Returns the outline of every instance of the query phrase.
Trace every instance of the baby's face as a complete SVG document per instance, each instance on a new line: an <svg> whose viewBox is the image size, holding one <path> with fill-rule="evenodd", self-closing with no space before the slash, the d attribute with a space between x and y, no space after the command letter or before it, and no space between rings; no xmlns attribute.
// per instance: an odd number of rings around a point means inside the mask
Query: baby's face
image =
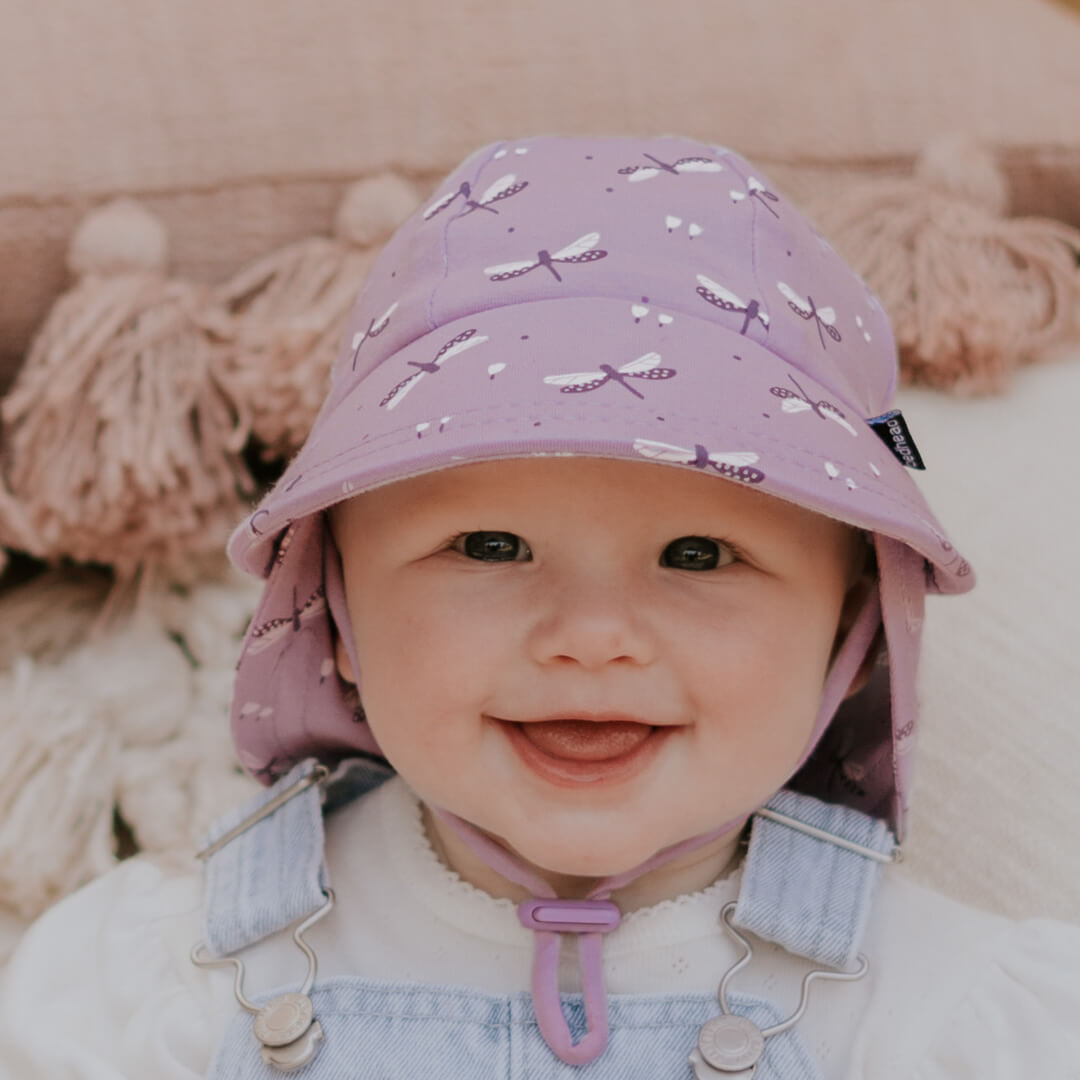
<svg viewBox="0 0 1080 1080"><path fill-rule="evenodd" d="M359 665L360 696L371 727L387 758L426 803L452 811L497 838L537 866L562 874L602 876L631 868L664 847L750 812L786 782L809 741L839 626L855 603L855 532L838 522L726 480L665 466L579 457L519 459L471 464L398 482L354 498L333 511ZM593 719L581 732L565 724L536 746L524 736L528 723L553 718ZM559 763L560 750L590 758L634 745L648 732L648 739L621 761ZM617 724L603 732L602 713L637 720L655 728ZM350 680L354 675L339 643L338 666Z"/></svg>

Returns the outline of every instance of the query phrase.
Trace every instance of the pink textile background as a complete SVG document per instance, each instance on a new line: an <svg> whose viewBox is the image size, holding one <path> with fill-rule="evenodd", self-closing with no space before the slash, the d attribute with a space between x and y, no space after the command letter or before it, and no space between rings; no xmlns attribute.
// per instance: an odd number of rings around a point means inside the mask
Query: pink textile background
<svg viewBox="0 0 1080 1080"><path fill-rule="evenodd" d="M767 166L793 196L809 176L819 181L839 170L902 170L932 137L951 130L984 137L1002 150L1017 209L1080 222L1080 18L1052 0L907 0L903 3L773 0L735 4L682 0L664 4L551 0L541 5L468 0L460 4L265 0L219 0L211 5L145 0L134 6L115 0L11 0L4 6L0 51L0 388L6 383L52 301L67 283L63 257L70 234L87 210L120 193L136 194L170 229L174 273L213 283L269 249L328 229L347 181L393 169L430 186L467 151L494 138L542 132L674 132L728 144Z"/></svg>

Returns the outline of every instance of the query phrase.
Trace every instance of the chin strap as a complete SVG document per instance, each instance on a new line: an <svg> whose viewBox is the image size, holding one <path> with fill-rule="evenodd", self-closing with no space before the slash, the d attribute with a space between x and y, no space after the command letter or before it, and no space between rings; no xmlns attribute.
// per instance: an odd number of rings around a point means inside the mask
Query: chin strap
<svg viewBox="0 0 1080 1080"><path fill-rule="evenodd" d="M502 876L532 891L533 896L518 906L519 922L534 933L534 955L531 984L534 1007L541 1032L553 1052L568 1065L583 1065L595 1060L605 1050L609 1037L608 1014L602 962L603 936L620 924L621 914L610 894L644 874L739 828L751 814L742 815L709 832L685 840L662 850L630 870L603 879L581 900L559 899L551 886L504 847L458 816L437 807L431 809L452 828L473 853ZM842 644L827 675L816 725L798 767L808 758L851 685L869 649L881 620L879 592L874 588ZM558 983L559 934L576 933L587 1024L586 1033L575 1045L562 1007Z"/></svg>
<svg viewBox="0 0 1080 1080"><path fill-rule="evenodd" d="M873 588L835 656L824 684L818 715L813 731L801 758L792 775L801 768L815 748L849 692L852 685L882 623L882 614L879 588Z"/></svg>
<svg viewBox="0 0 1080 1080"><path fill-rule="evenodd" d="M618 926L622 916L609 894L649 871L729 833L746 822L745 814L710 832L680 842L661 851L630 870L603 879L582 899L559 899L551 886L504 848L463 819L447 811L432 808L478 857L505 877L532 891L534 896L518 905L519 922L534 933L534 955L531 984L534 1007L541 1033L552 1051L563 1061L572 1065L588 1064L604 1052L609 1036L607 1004L602 965L603 935ZM579 963L581 967L587 1032L575 1045L562 1009L558 982L559 934L577 933Z"/></svg>

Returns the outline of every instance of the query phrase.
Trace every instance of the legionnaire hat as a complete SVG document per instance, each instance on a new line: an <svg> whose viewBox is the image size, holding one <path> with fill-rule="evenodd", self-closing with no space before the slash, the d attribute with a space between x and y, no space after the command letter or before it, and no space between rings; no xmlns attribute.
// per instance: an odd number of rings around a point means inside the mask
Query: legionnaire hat
<svg viewBox="0 0 1080 1080"><path fill-rule="evenodd" d="M903 418L891 410L897 372L895 344L885 314L864 283L760 171L731 150L681 137L540 137L485 145L457 167L388 242L355 306L326 400L306 442L276 485L230 538L228 552L237 567L268 579L239 660L231 721L243 765L267 783L310 754L327 760L378 748L353 689L336 675L331 619L341 634L357 672L339 559L323 510L378 485L468 462L555 453L631 460L645 467L700 470L721 482L747 485L872 533L880 583L832 665L812 745L791 787L877 815L902 834L916 722L915 680L924 594L966 592L974 578L926 504L908 470L922 464ZM866 687L845 703L843 695L883 625L884 653Z"/></svg>

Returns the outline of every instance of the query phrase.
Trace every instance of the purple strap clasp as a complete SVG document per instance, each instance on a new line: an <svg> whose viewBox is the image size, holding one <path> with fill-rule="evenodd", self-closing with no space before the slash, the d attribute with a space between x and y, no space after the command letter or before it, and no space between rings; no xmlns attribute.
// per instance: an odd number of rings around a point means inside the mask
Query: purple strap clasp
<svg viewBox="0 0 1080 1080"><path fill-rule="evenodd" d="M616 904L610 900L541 898L535 897L518 905L518 917L523 926L536 932L532 985L532 996L538 1024L547 1043L561 1060L572 1065L584 1065L595 1059L606 1049L609 1033L607 1007L602 968L602 935L619 925L621 914ZM558 994L559 933L576 933L580 963L582 967L587 1033L574 1045Z"/></svg>
<svg viewBox="0 0 1080 1080"><path fill-rule="evenodd" d="M522 925L528 929L583 933L611 931L620 924L621 913L615 903L609 900L552 899L535 898L522 902L518 907L518 916Z"/></svg>

